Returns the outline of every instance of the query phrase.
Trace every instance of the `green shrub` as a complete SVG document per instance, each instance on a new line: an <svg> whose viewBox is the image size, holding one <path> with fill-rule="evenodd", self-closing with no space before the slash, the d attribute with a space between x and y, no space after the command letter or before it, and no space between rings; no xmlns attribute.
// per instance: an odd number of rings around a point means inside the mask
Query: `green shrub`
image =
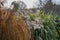
<svg viewBox="0 0 60 40"><path fill-rule="evenodd" d="M34 40L57 40L58 35L59 37L57 30L56 29L57 27L58 29L56 20L58 17L56 16L54 16L50 14L44 14L43 10L42 12L38 13L38 15L34 14L35 15L31 14L30 17L32 21L35 17L36 17L40 18L42 21L44 27L42 27L39 29L34 30L33 28L33 31L35 32L32 32L34 36ZM58 24L60 24L59 22ZM59 25L59 27L60 27L60 26ZM60 32L60 31L59 30L59 32ZM59 17L59 18L60 18L60 17Z"/></svg>

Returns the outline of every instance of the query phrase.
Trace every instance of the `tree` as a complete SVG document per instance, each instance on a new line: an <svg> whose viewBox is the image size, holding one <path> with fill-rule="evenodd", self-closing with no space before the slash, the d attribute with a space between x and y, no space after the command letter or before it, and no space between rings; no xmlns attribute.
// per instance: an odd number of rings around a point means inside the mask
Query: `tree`
<svg viewBox="0 0 60 40"><path fill-rule="evenodd" d="M52 0L38 0L39 2L39 4L37 4L38 8L42 9L42 10L46 12L44 13L53 12L54 8L53 10L54 4L53 6Z"/></svg>
<svg viewBox="0 0 60 40"><path fill-rule="evenodd" d="M0 0L0 8L3 7L4 7L4 2L5 4L6 0Z"/></svg>
<svg viewBox="0 0 60 40"><path fill-rule="evenodd" d="M26 9L26 4L22 1L14 1L14 3L13 1L11 5L15 6L14 7L13 9L18 10L22 9Z"/></svg>
<svg viewBox="0 0 60 40"><path fill-rule="evenodd" d="M38 7L36 8L41 8L42 7L46 4L47 0L42 1L44 0L39 0L37 1L36 1L34 6Z"/></svg>
<svg viewBox="0 0 60 40"><path fill-rule="evenodd" d="M52 0L48 0L43 9L45 12L46 13L53 11L54 4L53 6Z"/></svg>

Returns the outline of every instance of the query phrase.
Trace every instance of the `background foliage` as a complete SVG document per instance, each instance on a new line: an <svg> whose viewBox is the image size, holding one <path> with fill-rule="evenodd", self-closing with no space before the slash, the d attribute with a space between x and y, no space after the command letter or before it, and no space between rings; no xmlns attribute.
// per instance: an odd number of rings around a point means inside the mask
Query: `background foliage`
<svg viewBox="0 0 60 40"><path fill-rule="evenodd" d="M55 15L51 15L51 13L46 14L42 11L39 12L41 13L35 14L30 14L30 18L32 22L33 19L33 22L36 17L40 19L42 22L43 26L41 27L40 25L40 28L33 29L35 28L33 26L31 30L31 31L34 37L34 40L59 40L60 36L60 16L55 16L57 15L53 16Z"/></svg>

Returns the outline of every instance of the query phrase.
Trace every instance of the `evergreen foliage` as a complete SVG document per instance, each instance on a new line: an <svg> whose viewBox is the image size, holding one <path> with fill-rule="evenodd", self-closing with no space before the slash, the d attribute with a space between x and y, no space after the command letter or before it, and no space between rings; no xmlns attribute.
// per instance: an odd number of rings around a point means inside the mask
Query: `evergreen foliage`
<svg viewBox="0 0 60 40"><path fill-rule="evenodd" d="M40 18L41 22L42 20L43 25L44 26L39 29L34 29L32 28L33 31L32 31L34 38L34 40L59 40L60 36L60 20L59 19L60 17L51 15L50 13L46 14L42 11L41 10L39 14L38 12L37 16L36 14L32 15L31 13L30 17L31 15L30 19L33 20L35 17Z"/></svg>

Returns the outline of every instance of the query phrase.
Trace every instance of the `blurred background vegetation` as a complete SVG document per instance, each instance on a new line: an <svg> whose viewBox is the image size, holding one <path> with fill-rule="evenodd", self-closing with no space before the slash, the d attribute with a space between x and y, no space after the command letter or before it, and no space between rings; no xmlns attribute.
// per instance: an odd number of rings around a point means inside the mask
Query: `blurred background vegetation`
<svg viewBox="0 0 60 40"><path fill-rule="evenodd" d="M42 22L42 26L38 26L42 28L35 28L37 29L32 28L31 30L33 30L32 33L34 37L34 40L60 40L60 30L59 32L60 28L60 16L54 16L50 14L44 14L43 10L41 14L41 12L37 14L39 15L36 15L38 19L39 18ZM30 19L32 20L36 17L34 15L36 14L32 15L30 15Z"/></svg>

